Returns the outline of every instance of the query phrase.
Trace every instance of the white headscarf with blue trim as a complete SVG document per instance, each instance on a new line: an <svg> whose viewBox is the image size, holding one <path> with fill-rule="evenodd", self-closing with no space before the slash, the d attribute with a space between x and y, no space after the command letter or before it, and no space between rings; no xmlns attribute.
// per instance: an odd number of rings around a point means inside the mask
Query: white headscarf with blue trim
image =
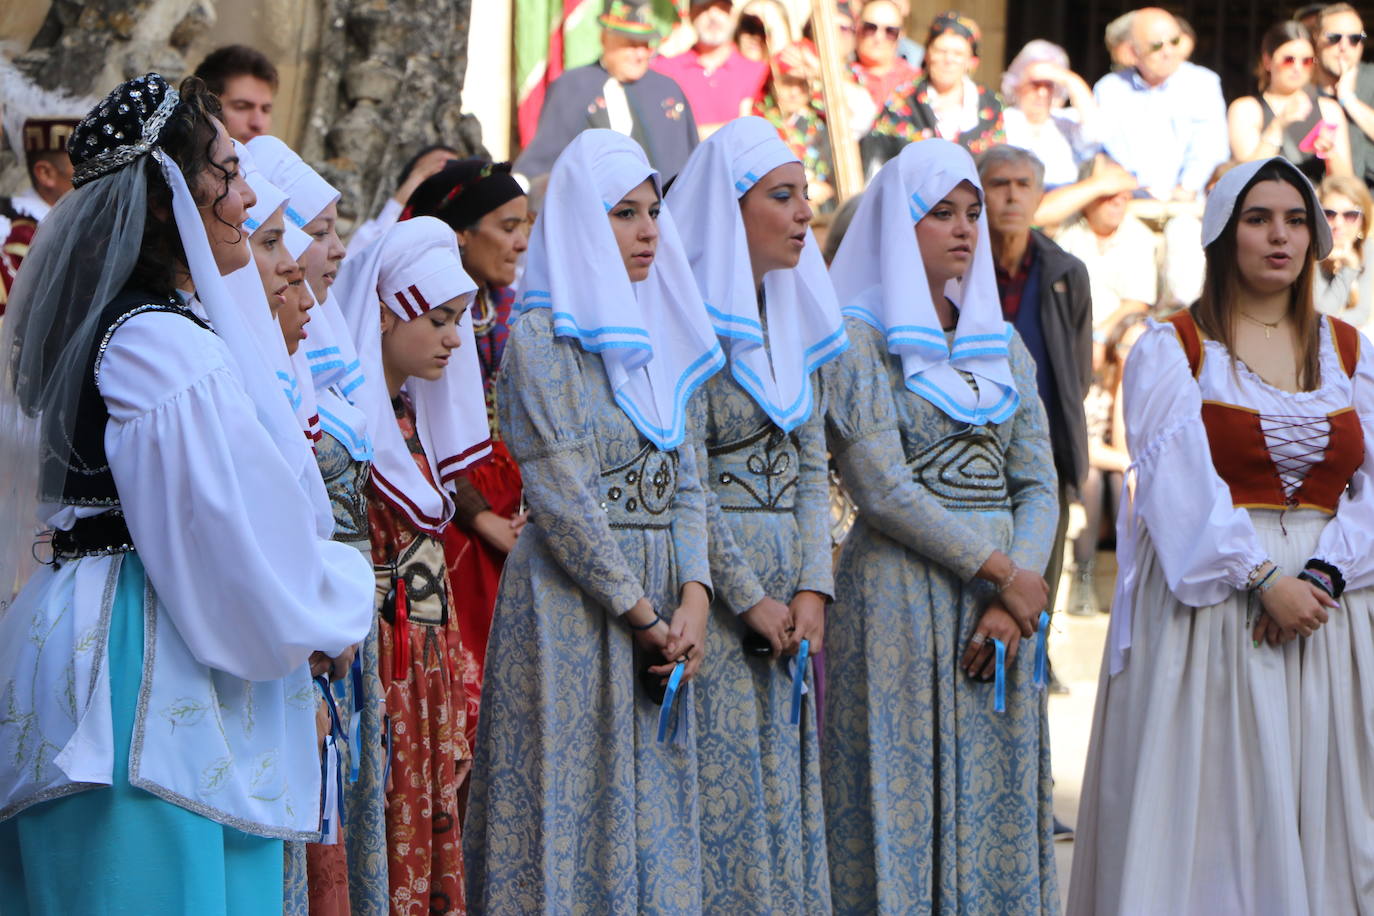
<svg viewBox="0 0 1374 916"><path fill-rule="evenodd" d="M885 334L889 351L901 357L906 386L957 421L973 424L998 423L1010 418L1020 403L1008 352L1013 328L1003 320L985 210L980 216L972 262L963 279L949 282L945 295L959 307L959 318L951 347L935 311L914 227L951 190L966 180L983 196L976 167L968 152L950 141L932 139L910 144L883 167L865 193L832 264L831 274L844 314L864 321ZM960 369L975 377L977 392L959 373Z"/></svg>
<svg viewBox="0 0 1374 916"><path fill-rule="evenodd" d="M811 372L846 349L848 342L835 293L819 248L809 228L797 267L770 271L763 279L768 341L765 345L748 245L739 200L769 172L785 164L799 161L767 120L747 116L728 123L696 148L670 190L669 200L712 324L728 353L732 375L782 431L789 432L806 421L813 408Z"/></svg>
<svg viewBox="0 0 1374 916"><path fill-rule="evenodd" d="M251 308L249 325L264 352L270 355L273 369L286 397L296 414L305 435L312 445L318 440L320 427L315 394L309 382L308 368L302 358L288 354L279 324L273 316L255 262L255 254L249 264L226 279L240 295L251 298L253 291L261 291L266 310ZM286 194L266 179L246 147L238 141L232 141L240 160L239 170L257 198L255 205L248 209L244 227L250 238L277 211L284 208L288 201ZM301 250L299 243L302 239L308 246L310 239L306 234L283 218L284 228L282 243L289 250Z"/></svg>
<svg viewBox="0 0 1374 916"><path fill-rule="evenodd" d="M372 461L374 453L365 412L356 405L354 395L365 382L365 376L347 324L332 293L322 302L318 302L308 329L309 337L298 350L292 363L307 366L315 389L320 428L343 444L355 461ZM338 200L340 193L278 138L264 135L249 141L248 148L264 175L289 197L285 215L287 224L300 228L315 218L330 204Z"/></svg>
<svg viewBox="0 0 1374 916"><path fill-rule="evenodd" d="M594 129L581 132L560 155L551 172L545 203L532 233L519 295L520 311L551 307L555 335L576 339L586 351L601 354L617 403L644 436L662 450L678 448L685 436L687 402L692 393L726 362L705 311L679 236L666 204L659 213L657 253L646 280L631 284L608 215L616 203L649 177L659 186L659 177L636 142L612 130Z"/></svg>

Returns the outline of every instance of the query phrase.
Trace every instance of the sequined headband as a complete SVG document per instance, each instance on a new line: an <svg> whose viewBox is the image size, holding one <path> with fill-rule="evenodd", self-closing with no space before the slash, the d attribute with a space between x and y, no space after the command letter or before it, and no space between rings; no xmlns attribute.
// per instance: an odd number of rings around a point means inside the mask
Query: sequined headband
<svg viewBox="0 0 1374 916"><path fill-rule="evenodd" d="M137 142L105 150L82 163L74 172L72 182L74 187L78 187L92 180L119 169L148 154L157 144L160 133L180 101L179 93L169 86L157 108L143 125L140 138ZM105 128L117 139L124 139L121 132L106 124Z"/></svg>

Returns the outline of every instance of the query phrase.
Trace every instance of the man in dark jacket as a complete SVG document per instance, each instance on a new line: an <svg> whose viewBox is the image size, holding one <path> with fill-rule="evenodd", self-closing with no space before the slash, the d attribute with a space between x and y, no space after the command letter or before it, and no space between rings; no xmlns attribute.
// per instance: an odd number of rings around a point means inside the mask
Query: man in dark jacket
<svg viewBox="0 0 1374 916"><path fill-rule="evenodd" d="M1060 482L1060 522L1046 576L1052 608L1062 567L1069 504L1088 471L1088 446L1084 402L1092 377L1092 315L1089 278L1085 265L1030 225L1043 194L1043 164L1031 152L1004 144L984 152L978 160L1004 317L1015 326L1037 363L1037 383L1048 417L1054 459Z"/></svg>
<svg viewBox="0 0 1374 916"><path fill-rule="evenodd" d="M648 69L658 35L649 19L647 4L625 0L607 0L604 13L598 20L602 27L602 56L598 62L564 72L551 86L540 113L535 136L514 163L514 170L532 180L550 172L557 157L578 133L589 128L609 128L630 136L642 146L650 162L666 182L677 175L699 139L695 118L682 89L669 77Z"/></svg>

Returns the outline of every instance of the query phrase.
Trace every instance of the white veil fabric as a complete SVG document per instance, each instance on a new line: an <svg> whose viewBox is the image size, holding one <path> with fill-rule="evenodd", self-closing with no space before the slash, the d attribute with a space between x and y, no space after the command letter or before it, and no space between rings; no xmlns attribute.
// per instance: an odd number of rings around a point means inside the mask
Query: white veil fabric
<svg viewBox="0 0 1374 916"><path fill-rule="evenodd" d="M657 252L646 280L631 283L607 214L630 191L649 178L659 187L659 177L636 142L612 130L592 129L581 132L562 153L552 169L544 205L532 233L519 290L519 309L551 308L555 335L576 339L585 351L601 355L618 405L647 439L663 450L676 449L685 439L687 401L697 388L725 364L725 357L705 310L679 234L667 206L660 209Z"/></svg>
<svg viewBox="0 0 1374 916"><path fill-rule="evenodd" d="M806 421L813 408L811 372L847 349L848 342L835 292L822 255L809 227L797 267L770 271L764 276L763 285L768 344L765 339L739 200L769 172L786 163L799 162L767 120L747 116L728 123L697 147L667 194L673 216L713 326L728 353L731 374L782 431L789 432Z"/></svg>
<svg viewBox="0 0 1374 916"><path fill-rule="evenodd" d="M179 94L152 73L139 81L144 105L157 105L141 123L142 137L93 157L77 175L77 187L58 202L41 225L13 288L0 337L0 500L11 523L0 527L0 605L7 603L37 566L36 544L61 495L42 477L45 464L82 469L84 457L73 453L73 428L103 308L128 284L142 247L151 159L172 193L172 212L196 293L214 329L229 351L230 367L254 405L259 421L316 506L325 489L311 450L278 386L270 361L248 326L246 316L216 265L196 203L178 165L156 145L161 131L179 104ZM333 530L332 512L327 520L316 515L325 537ZM111 95L98 111L104 116L114 102Z"/></svg>
<svg viewBox="0 0 1374 916"><path fill-rule="evenodd" d="M365 383L365 376L348 327L332 290L322 302L317 300L308 331L309 337L293 357L300 379L313 379L320 427L343 445L356 461L370 461L374 458L373 445L365 414L354 397ZM291 199L285 213L287 223L299 229L317 217L326 207L338 200L340 193L277 137L263 136L252 139L247 145L257 167ZM308 367L309 373L298 372L302 362Z"/></svg>
<svg viewBox="0 0 1374 916"><path fill-rule="evenodd" d="M319 437L319 420L314 390L308 374L299 376L297 363L287 349L278 323L274 318L263 288L250 243L251 262L229 278L249 314L249 324L264 350L273 361L274 372L308 440L313 446ZM249 209L245 228L250 239L273 214L285 208L288 199L284 192L271 183L256 166L251 154L243 144L233 141L240 158L240 170L257 197L256 205ZM290 251L294 243L298 253L304 249L298 246L302 238L308 247L310 239L303 231L284 219L282 243ZM259 291L263 308L250 307L254 288Z"/></svg>
<svg viewBox="0 0 1374 916"><path fill-rule="evenodd" d="M954 420L972 424L999 423L1011 418L1019 404L1019 394L1010 368L1009 343L1014 330L1003 320L993 263L986 211L980 215L972 263L963 279L949 282L945 294L960 310L952 347L947 341L934 308L914 227L947 193L962 182L969 182L982 198L982 186L972 158L961 146L939 138L906 145L897 157L885 164L865 193L830 268L843 313L862 320L885 335L889 351L901 358L907 388L930 402ZM976 377L977 392L959 375L959 369Z"/></svg>
<svg viewBox="0 0 1374 916"><path fill-rule="evenodd" d="M432 217L419 217L396 224L386 235L343 263L337 284L342 311L367 380L351 396L366 416L375 452L371 480L379 493L418 528L437 534L445 530L456 507L450 493L460 472L490 455L492 447L480 366L470 318L466 314L477 288L463 268L455 234L444 222ZM380 307L386 307L403 321L410 321L454 298L461 298L460 346L451 353L448 367L437 381L410 377L403 387L414 405L416 429L431 473L427 479L413 458L400 431L385 382L381 352Z"/></svg>

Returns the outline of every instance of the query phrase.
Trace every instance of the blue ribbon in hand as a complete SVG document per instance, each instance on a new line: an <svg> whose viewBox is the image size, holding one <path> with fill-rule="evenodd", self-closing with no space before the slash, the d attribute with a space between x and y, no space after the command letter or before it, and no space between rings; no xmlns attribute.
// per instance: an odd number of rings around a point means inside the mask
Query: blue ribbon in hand
<svg viewBox="0 0 1374 916"><path fill-rule="evenodd" d="M993 638L995 654L995 689L994 710L1000 713L1006 711L1006 666L1005 662L1006 650L1005 644L1001 640Z"/></svg>
<svg viewBox="0 0 1374 916"><path fill-rule="evenodd" d="M678 662L668 680L662 705L660 709L657 742L662 743L668 735L670 720L672 723L672 736L676 736L677 728L677 721L673 716L674 701L681 683L686 663Z"/></svg>
<svg viewBox="0 0 1374 916"><path fill-rule="evenodd" d="M1048 611L1042 611L1039 620L1039 624L1036 639L1036 651L1033 682L1039 688L1047 688L1048 682L1047 633L1049 628L1050 616Z"/></svg>
<svg viewBox="0 0 1374 916"><path fill-rule="evenodd" d="M805 674L809 651L809 640L801 639L799 651L796 657L792 683L791 699L790 724L795 725L800 724L802 695L804 687Z"/></svg>

